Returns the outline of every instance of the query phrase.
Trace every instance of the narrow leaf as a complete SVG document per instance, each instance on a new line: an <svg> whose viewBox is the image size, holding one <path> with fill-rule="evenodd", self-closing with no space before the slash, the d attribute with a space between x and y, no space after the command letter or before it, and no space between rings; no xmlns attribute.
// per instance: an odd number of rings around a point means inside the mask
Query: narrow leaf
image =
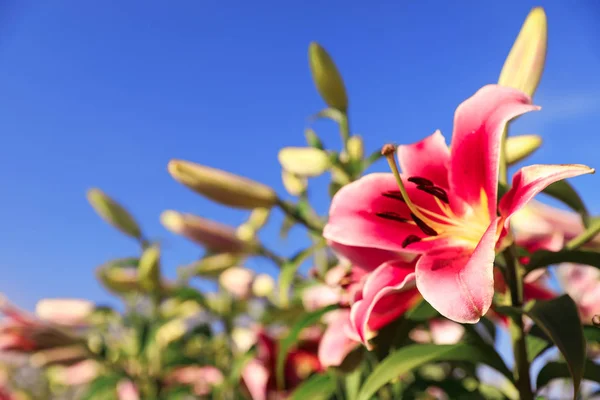
<svg viewBox="0 0 600 400"><path fill-rule="evenodd" d="M298 270L302 263L314 252L315 248L314 247L310 247L301 251L297 254L288 262L281 267L281 271L279 275L279 285L280 297L279 297L281 306L285 308L289 306L289 296L290 288Z"/></svg>
<svg viewBox="0 0 600 400"><path fill-rule="evenodd" d="M406 313L406 318L415 321L426 321L438 316L440 315L427 301L423 300L415 306L410 310Z"/></svg>
<svg viewBox="0 0 600 400"><path fill-rule="evenodd" d="M527 266L527 272L530 272L536 269L562 263L573 263L594 266L600 269L600 252L596 252L583 250L562 250L555 252L544 250L540 250L533 254Z"/></svg>
<svg viewBox="0 0 600 400"><path fill-rule="evenodd" d="M538 391L549 383L552 379L566 378L568 379L571 375L567 364L562 362L550 362L541 369L538 375L536 384ZM600 383L600 365L589 360L586 360L585 367L583 375L583 379L595 382Z"/></svg>
<svg viewBox="0 0 600 400"><path fill-rule="evenodd" d="M584 335L587 341L587 342L591 342L600 343L600 328L595 326L584 326Z"/></svg>
<svg viewBox="0 0 600 400"><path fill-rule="evenodd" d="M347 400L355 400L357 397L359 392L361 380L361 374L362 372L360 368L356 368L352 373L345 375L345 380L346 396Z"/></svg>
<svg viewBox="0 0 600 400"><path fill-rule="evenodd" d="M368 400L383 386L395 378L425 364L436 361L466 361L474 363L483 363L488 365L497 370L510 379L512 379L511 373L496 353L487 353L482 351L480 347L465 344L447 345L418 344L404 347L392 353L379 364L368 378L362 387L357 400Z"/></svg>
<svg viewBox="0 0 600 400"><path fill-rule="evenodd" d="M314 400L325 400L330 398L336 389L336 383L330 374L324 374L322 375L314 375L298 387L293 393L290 400L303 400L307 399Z"/></svg>
<svg viewBox="0 0 600 400"><path fill-rule="evenodd" d="M568 181L562 180L550 185L542 192L562 202L581 215L584 223L587 221L589 214L585 205L576 191Z"/></svg>
<svg viewBox="0 0 600 400"><path fill-rule="evenodd" d="M564 295L551 300L542 302L537 302L525 312L544 332L556 345L563 355L566 361L573 380L574 390L575 395L578 392L583 373L586 346L583 331L576 304L568 295Z"/></svg>
<svg viewBox="0 0 600 400"><path fill-rule="evenodd" d="M279 342L276 364L276 376L279 387L283 387L284 377L284 368L287 355L290 349L298 342L298 338L303 329L318 323L323 315L330 311L334 310L339 307L336 305L330 305L314 312L305 314L290 330L287 336Z"/></svg>
<svg viewBox="0 0 600 400"><path fill-rule="evenodd" d="M532 335L527 335L526 338L527 353L528 359L530 363L532 362L546 350L552 346L545 340L539 337Z"/></svg>

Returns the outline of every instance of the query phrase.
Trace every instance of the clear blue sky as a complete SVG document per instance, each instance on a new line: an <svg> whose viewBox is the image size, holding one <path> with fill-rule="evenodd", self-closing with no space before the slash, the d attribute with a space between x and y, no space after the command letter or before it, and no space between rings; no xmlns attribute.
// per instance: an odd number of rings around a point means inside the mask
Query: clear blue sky
<svg viewBox="0 0 600 400"><path fill-rule="evenodd" d="M200 249L166 231L159 223L159 212L169 209L191 212L232 224L241 223L247 214L210 203L172 181L165 168L169 158L182 158L247 175L283 191L276 154L282 146L304 144L306 117L324 107L310 79L306 53L309 42L316 39L330 51L345 78L350 97L352 129L363 136L370 151L387 142L414 142L440 128L449 139L454 107L484 84L495 83L504 60L530 8L538 4L527 1L386 1L382 2L178 1L46 1L5 1L0 17L0 244L0 291L30 309L40 297L83 297L115 304L94 279L94 268L111 258L136 254L136 245L100 221L85 201L85 190L98 186L130 208L151 237L165 239L165 272L173 278L176 265L192 261ZM578 2L544 1L549 20L550 38L547 68L535 101L544 108L543 112L521 118L512 133L539 133L545 138L545 146L530 162L585 163L597 168L600 116L600 49L598 43L600 8L591 0ZM296 230L287 244L276 239L278 215L262 235L269 245L289 254L301 244L302 231ZM598 175L574 180L595 213L600 209L593 199L598 193ZM327 144L337 149L340 140L333 124L324 121L314 126ZM267 261L254 261L249 265L260 270L273 271ZM317 208L327 210L326 194L316 196ZM386 170L384 162L375 169Z"/></svg>

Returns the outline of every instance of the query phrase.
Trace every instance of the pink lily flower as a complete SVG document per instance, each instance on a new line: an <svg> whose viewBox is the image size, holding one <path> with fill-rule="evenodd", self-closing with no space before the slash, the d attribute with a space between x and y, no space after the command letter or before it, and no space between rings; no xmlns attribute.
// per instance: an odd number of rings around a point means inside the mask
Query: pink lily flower
<svg viewBox="0 0 600 400"><path fill-rule="evenodd" d="M409 334L409 335L415 342L420 343L449 344L456 344L461 340L465 332L465 328L461 325L447 319L440 318L436 318L429 321L429 331L421 327L414 328Z"/></svg>
<svg viewBox="0 0 600 400"><path fill-rule="evenodd" d="M398 147L398 157L403 176L398 170L390 146L383 148L393 173L376 173L368 175L342 188L333 199L330 210L330 219L324 230L324 237L332 242L369 253L373 248L399 254L410 252L419 256L413 271L394 285L394 289L414 285L425 299L443 316L459 323L475 323L490 309L494 292L493 264L497 247L501 247L510 227L509 218L549 184L563 179L594 172L591 168L581 165L533 165L522 168L514 175L512 185L497 207L499 162L502 133L508 121L524 113L538 109L525 94L515 89L488 84L456 108L454 130L450 149L439 131L418 143ZM388 261L388 267L397 266L396 261ZM388 273L381 271L380 279L387 278ZM389 309L397 307L398 303L388 304ZM353 262L351 255L342 253Z"/></svg>
<svg viewBox="0 0 600 400"><path fill-rule="evenodd" d="M276 361L278 349L276 340L264 331L262 330L258 333L257 350L257 357L249 362L242 372L242 381L253 400L267 400L283 398L291 391L312 374L323 370L317 357L317 352L319 340L311 337L301 341L297 347L289 352L284 366L284 385L283 390L278 390L276 379Z"/></svg>
<svg viewBox="0 0 600 400"><path fill-rule="evenodd" d="M126 379L122 379L117 385L116 391L118 400L140 400L140 395L138 390L134 383Z"/></svg>
<svg viewBox="0 0 600 400"><path fill-rule="evenodd" d="M172 371L166 378L167 382L172 383L177 383L192 386L194 393L199 396L205 396L211 393L213 387L221 384L225 379L221 371L217 368L213 366L188 366L184 367L180 367Z"/></svg>
<svg viewBox="0 0 600 400"><path fill-rule="evenodd" d="M567 294L574 300L577 305L581 319L584 324L591 325L593 316L600 314L600 271L596 268L591 266L567 263L558 265L557 273L562 286Z"/></svg>

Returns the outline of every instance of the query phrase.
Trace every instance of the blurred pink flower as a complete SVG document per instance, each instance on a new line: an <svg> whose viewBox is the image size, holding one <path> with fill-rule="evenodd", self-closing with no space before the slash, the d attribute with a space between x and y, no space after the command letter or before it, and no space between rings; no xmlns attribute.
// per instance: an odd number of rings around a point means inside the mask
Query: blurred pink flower
<svg viewBox="0 0 600 400"><path fill-rule="evenodd" d="M219 282L226 291L236 298L240 299L244 299L248 298L251 292L252 284L254 277L254 273L249 269L241 267L231 267L220 274Z"/></svg>
<svg viewBox="0 0 600 400"><path fill-rule="evenodd" d="M411 339L418 343L451 344L456 344L461 340L466 329L461 325L445 318L436 318L429 321L429 331L421 327L414 328L409 334Z"/></svg>
<svg viewBox="0 0 600 400"><path fill-rule="evenodd" d="M98 363L93 360L84 360L69 366L62 367L56 374L55 379L63 385L68 386L77 386L86 384L92 381L98 374L100 369Z"/></svg>
<svg viewBox="0 0 600 400"><path fill-rule="evenodd" d="M578 306L579 311L583 324L592 325L592 318L596 315L600 314L600 271L595 267L584 265L566 263L558 265L557 272L560 281L567 294L573 299Z"/></svg>
<svg viewBox="0 0 600 400"><path fill-rule="evenodd" d="M116 392L117 390L117 396L118 400L139 400L141 399L137 388L134 383L129 380L124 379L120 381L117 385Z"/></svg>
<svg viewBox="0 0 600 400"><path fill-rule="evenodd" d="M215 367L211 366L194 366L179 367L167 375L166 381L172 383L177 383L192 386L195 394L199 396L209 395L213 387L219 385L224 381L224 377L221 371Z"/></svg>

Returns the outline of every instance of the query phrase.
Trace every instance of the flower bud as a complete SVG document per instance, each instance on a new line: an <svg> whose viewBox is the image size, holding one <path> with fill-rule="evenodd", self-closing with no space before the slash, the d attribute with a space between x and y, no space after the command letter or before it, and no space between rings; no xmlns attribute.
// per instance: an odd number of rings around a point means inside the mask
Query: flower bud
<svg viewBox="0 0 600 400"><path fill-rule="evenodd" d="M87 322L87 318L91 315L95 307L93 303L87 300L73 299L42 299L37 303L35 313L41 319L62 325L73 326L83 325Z"/></svg>
<svg viewBox="0 0 600 400"><path fill-rule="evenodd" d="M160 249L154 245L145 250L140 259L138 270L138 278L141 288L149 292L154 292L160 290L161 284L160 257Z"/></svg>
<svg viewBox="0 0 600 400"><path fill-rule="evenodd" d="M293 196L298 196L302 194L306 190L308 183L306 178L302 178L297 176L292 173L282 169L282 181L285 188L288 193Z"/></svg>
<svg viewBox="0 0 600 400"><path fill-rule="evenodd" d="M544 68L547 46L547 19L543 7L537 7L532 9L527 17L515 42L503 66L498 83L501 85L515 88L520 90L532 97L539 83Z"/></svg>
<svg viewBox="0 0 600 400"><path fill-rule="evenodd" d="M257 297L269 297L274 291L275 285L275 281L270 275L266 274L259 274L254 280L252 286L252 290L253 294Z"/></svg>
<svg viewBox="0 0 600 400"><path fill-rule="evenodd" d="M137 270L130 268L104 267L100 267L97 271L98 280L103 284L107 290L117 294L122 294L137 290L138 288Z"/></svg>
<svg viewBox="0 0 600 400"><path fill-rule="evenodd" d="M524 159L530 155L542 145L542 138L537 135L521 135L517 136L508 137L505 144L506 162L510 165L518 162Z"/></svg>
<svg viewBox="0 0 600 400"><path fill-rule="evenodd" d="M94 188L87 191L87 199L98 215L108 223L119 230L123 233L140 240L142 236L141 231L137 223L127 210L99 189Z"/></svg>
<svg viewBox="0 0 600 400"><path fill-rule="evenodd" d="M364 155L364 146L362 138L358 135L354 135L348 139L346 144L348 156L351 161L359 161L363 159Z"/></svg>
<svg viewBox="0 0 600 400"><path fill-rule="evenodd" d="M271 208L277 201L277 195L271 188L263 184L217 169L185 161L177 160L171 160L168 165L168 170L174 179L191 189L204 196L214 201L224 205L236 208L251 209L260 207L265 208Z"/></svg>
<svg viewBox="0 0 600 400"><path fill-rule="evenodd" d="M314 83L319 93L325 102L329 107L334 108L346 113L348 106L348 100L344 83L342 78L335 64L325 49L315 42L312 42L309 47L309 64Z"/></svg>
<svg viewBox="0 0 600 400"><path fill-rule="evenodd" d="M270 209L266 208L255 208L251 213L247 222L247 224L257 230L261 229L268 221L270 214Z"/></svg>
<svg viewBox="0 0 600 400"><path fill-rule="evenodd" d="M257 337L256 333L252 330L247 328L239 327L235 327L232 331L231 337L234 344L236 350L241 353L245 353L256 343Z"/></svg>
<svg viewBox="0 0 600 400"><path fill-rule="evenodd" d="M232 227L191 214L184 214L169 210L162 213L160 217L161 222L167 229L176 234L183 236L213 252L225 252L240 253L248 250L248 245L237 237L236 230Z"/></svg>
<svg viewBox="0 0 600 400"><path fill-rule="evenodd" d="M222 253L204 257L191 266L195 274L204 277L217 277L224 271L242 261L242 259L239 255L230 253Z"/></svg>
<svg viewBox="0 0 600 400"><path fill-rule="evenodd" d="M245 299L249 296L254 275L252 271L248 269L240 267L231 267L222 273L219 278L219 283L225 290L238 299Z"/></svg>
<svg viewBox="0 0 600 400"><path fill-rule="evenodd" d="M305 131L305 136L308 146L315 148L317 148L323 150L324 146L322 142L313 129L307 128Z"/></svg>
<svg viewBox="0 0 600 400"><path fill-rule="evenodd" d="M79 345L71 345L73 346L59 347L38 351L30 357L30 363L37 368L42 368L52 364L65 365L70 365L85 359L88 355L84 349Z"/></svg>
<svg viewBox="0 0 600 400"><path fill-rule="evenodd" d="M280 163L285 170L301 177L315 177L321 175L331 167L331 160L328 154L324 151L316 148L308 147L287 147L280 150L278 157Z"/></svg>

